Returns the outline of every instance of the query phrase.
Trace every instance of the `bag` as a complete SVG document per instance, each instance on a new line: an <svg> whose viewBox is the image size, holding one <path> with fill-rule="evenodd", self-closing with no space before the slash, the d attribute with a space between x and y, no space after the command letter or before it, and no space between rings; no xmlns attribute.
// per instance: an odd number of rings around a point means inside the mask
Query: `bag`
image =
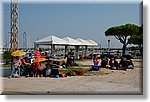
<svg viewBox="0 0 150 102"><path fill-rule="evenodd" d="M62 77L67 77L67 74L64 72L59 72L59 76Z"/></svg>
<svg viewBox="0 0 150 102"><path fill-rule="evenodd" d="M83 71L81 70L77 70L75 71L76 75L83 75Z"/></svg>

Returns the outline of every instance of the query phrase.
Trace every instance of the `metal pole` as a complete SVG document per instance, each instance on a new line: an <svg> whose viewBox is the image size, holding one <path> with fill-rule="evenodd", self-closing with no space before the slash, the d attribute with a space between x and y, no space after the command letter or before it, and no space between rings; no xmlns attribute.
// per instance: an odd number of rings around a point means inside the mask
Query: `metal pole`
<svg viewBox="0 0 150 102"><path fill-rule="evenodd" d="M110 40L108 40L108 49L110 52Z"/></svg>

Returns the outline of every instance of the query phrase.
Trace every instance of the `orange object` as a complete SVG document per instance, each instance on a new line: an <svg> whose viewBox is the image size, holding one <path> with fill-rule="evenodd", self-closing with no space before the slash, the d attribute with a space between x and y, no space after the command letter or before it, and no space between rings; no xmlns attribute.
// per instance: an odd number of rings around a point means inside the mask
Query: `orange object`
<svg viewBox="0 0 150 102"><path fill-rule="evenodd" d="M32 61L34 62L41 62L47 60L45 58L37 57L37 58Z"/></svg>

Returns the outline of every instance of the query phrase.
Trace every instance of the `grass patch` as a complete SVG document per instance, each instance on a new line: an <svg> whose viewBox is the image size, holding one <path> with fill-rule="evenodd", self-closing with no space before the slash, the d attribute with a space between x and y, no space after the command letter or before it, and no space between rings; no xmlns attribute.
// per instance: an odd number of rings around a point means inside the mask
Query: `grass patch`
<svg viewBox="0 0 150 102"><path fill-rule="evenodd" d="M59 68L59 72L66 72L67 73L71 71L78 70L83 70L83 68L77 67L69 67L65 68Z"/></svg>
<svg viewBox="0 0 150 102"><path fill-rule="evenodd" d="M1 67L4 68L11 68L11 64L2 64Z"/></svg>
<svg viewBox="0 0 150 102"><path fill-rule="evenodd" d="M67 68L63 68L59 69L59 72L66 72L67 73L71 71L78 70L82 70L83 71L83 75L81 76L86 76L99 75L105 75L110 73L106 73L104 70L94 71L89 71L90 68L85 67L81 66L71 67L73 66Z"/></svg>

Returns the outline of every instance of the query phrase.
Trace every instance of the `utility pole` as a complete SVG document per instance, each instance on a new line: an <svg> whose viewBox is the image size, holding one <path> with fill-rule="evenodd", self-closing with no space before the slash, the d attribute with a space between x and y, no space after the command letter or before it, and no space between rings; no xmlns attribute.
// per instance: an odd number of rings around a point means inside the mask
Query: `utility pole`
<svg viewBox="0 0 150 102"><path fill-rule="evenodd" d="M24 50L27 49L27 35L24 31L23 36L23 48Z"/></svg>
<svg viewBox="0 0 150 102"><path fill-rule="evenodd" d="M11 46L10 44L10 50L14 50L13 51L17 50L18 44L18 24L17 26L18 22L18 5L17 1L19 0L12 0L14 1L11 0L10 9L10 16L11 14L10 19L10 35L11 33L10 38L10 42Z"/></svg>

